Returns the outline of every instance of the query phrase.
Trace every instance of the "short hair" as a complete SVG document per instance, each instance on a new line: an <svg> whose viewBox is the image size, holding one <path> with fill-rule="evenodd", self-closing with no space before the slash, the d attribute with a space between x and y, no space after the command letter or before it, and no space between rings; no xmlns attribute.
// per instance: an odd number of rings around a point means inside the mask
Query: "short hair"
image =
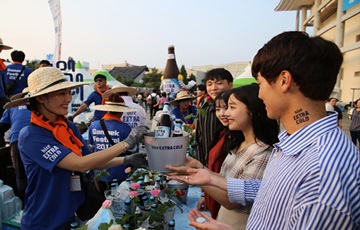
<svg viewBox="0 0 360 230"><path fill-rule="evenodd" d="M47 60L41 60L39 64L41 66L42 65L51 66L51 63Z"/></svg>
<svg viewBox="0 0 360 230"><path fill-rule="evenodd" d="M166 92L162 92L161 95L162 97L166 97L167 96Z"/></svg>
<svg viewBox="0 0 360 230"><path fill-rule="evenodd" d="M25 59L25 53L22 51L15 50L11 52L11 58L13 62L20 62L22 63Z"/></svg>
<svg viewBox="0 0 360 230"><path fill-rule="evenodd" d="M233 78L230 72L227 70L223 68L217 68L210 70L206 72L205 77L205 81L212 80L226 80L229 82L227 83L233 82Z"/></svg>
<svg viewBox="0 0 360 230"><path fill-rule="evenodd" d="M259 72L266 80L269 84L275 82L281 72L285 70L290 72L294 81L299 87L300 92L306 97L316 101L328 99L333 89L337 79L337 75L340 69L343 59L341 52L337 45L318 36L313 37L309 37L306 32L291 31L279 34L266 43L257 53L254 58L252 64L252 74L256 79Z"/></svg>
<svg viewBox="0 0 360 230"><path fill-rule="evenodd" d="M206 91L206 86L203 84L199 84L198 86L197 84L197 89L202 91Z"/></svg>

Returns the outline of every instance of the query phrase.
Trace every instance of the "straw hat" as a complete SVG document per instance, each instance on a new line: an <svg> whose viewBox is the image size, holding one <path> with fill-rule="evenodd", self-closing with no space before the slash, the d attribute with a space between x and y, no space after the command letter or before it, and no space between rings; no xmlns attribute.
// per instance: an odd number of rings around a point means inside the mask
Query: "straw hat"
<svg viewBox="0 0 360 230"><path fill-rule="evenodd" d="M74 89L84 85L89 84L84 82L74 82L68 81L63 73L59 69L52 67L43 67L37 69L30 74L27 80L28 82L28 92L23 95L14 95L16 99L11 101L4 106L5 109L19 106L28 103L29 99L35 97L42 95L59 90L66 89L71 88L69 89Z"/></svg>
<svg viewBox="0 0 360 230"><path fill-rule="evenodd" d="M127 86L121 83L120 84L113 86L112 89L110 89L106 91L102 94L102 97L106 100L108 100L111 94L124 92L128 93L128 96L132 96L136 94L137 93L137 89L130 87Z"/></svg>
<svg viewBox="0 0 360 230"><path fill-rule="evenodd" d="M9 46L3 44L3 41L0 37L0 46L1 46L3 50L8 50L13 48Z"/></svg>
<svg viewBox="0 0 360 230"><path fill-rule="evenodd" d="M126 106L125 102L117 102L105 101L105 104L103 105L98 105L90 106L90 109L98 110L102 111L113 112L130 112L137 111L137 109Z"/></svg>
<svg viewBox="0 0 360 230"><path fill-rule="evenodd" d="M180 102L178 101L187 100L192 100L196 98L197 97L190 96L189 92L185 91L182 91L178 92L175 99L170 102L171 103Z"/></svg>
<svg viewBox="0 0 360 230"><path fill-rule="evenodd" d="M23 89L21 93L16 94L11 97L10 96L10 101L13 101L24 97L28 92L28 87L27 87Z"/></svg>

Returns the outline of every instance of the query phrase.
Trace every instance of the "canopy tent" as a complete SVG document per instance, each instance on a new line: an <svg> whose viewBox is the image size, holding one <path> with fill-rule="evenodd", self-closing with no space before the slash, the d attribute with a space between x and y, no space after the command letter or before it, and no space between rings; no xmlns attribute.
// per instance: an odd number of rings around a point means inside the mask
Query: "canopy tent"
<svg viewBox="0 0 360 230"><path fill-rule="evenodd" d="M111 88L116 85L118 85L127 86L123 84L115 79L103 66L101 66L98 71L93 74L93 78L94 77L99 74L101 74L105 76L106 76L107 84L110 88Z"/></svg>
<svg viewBox="0 0 360 230"><path fill-rule="evenodd" d="M257 82L255 78L253 78L251 71L251 64L249 63L245 68L243 72L237 77L233 80L233 88L239 87L245 85L252 84L250 83L255 83Z"/></svg>

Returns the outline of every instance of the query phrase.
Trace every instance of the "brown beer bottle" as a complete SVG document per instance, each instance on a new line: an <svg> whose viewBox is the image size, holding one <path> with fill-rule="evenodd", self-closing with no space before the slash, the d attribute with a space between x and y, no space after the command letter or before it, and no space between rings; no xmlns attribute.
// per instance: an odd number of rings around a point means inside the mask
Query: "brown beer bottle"
<svg viewBox="0 0 360 230"><path fill-rule="evenodd" d="M168 56L163 76L164 76L164 79L177 79L177 78L179 74L179 70L176 62L174 50L175 49L174 46L170 45L168 48Z"/></svg>
<svg viewBox="0 0 360 230"><path fill-rule="evenodd" d="M171 118L169 113L162 113L159 120L157 127L155 129L155 137L158 138L169 138L171 133L172 124L171 123Z"/></svg>

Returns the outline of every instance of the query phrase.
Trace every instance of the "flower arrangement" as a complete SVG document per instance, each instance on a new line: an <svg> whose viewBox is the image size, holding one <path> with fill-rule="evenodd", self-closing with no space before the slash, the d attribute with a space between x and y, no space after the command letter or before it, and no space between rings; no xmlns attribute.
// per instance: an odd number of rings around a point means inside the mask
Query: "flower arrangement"
<svg viewBox="0 0 360 230"><path fill-rule="evenodd" d="M129 169L125 169L129 176L128 180L121 183L122 184L118 187L123 189L121 191L126 198L123 202L124 203L123 210L121 217L115 215L113 207L116 204L110 200L107 200L103 203L102 208L107 210L111 215L110 221L101 223L97 228L101 230L110 229L138 229L139 227L143 227L147 228L151 226L154 229L165 229L168 221L172 220L176 207L178 207L182 214L182 210L173 199L181 200L182 189L174 189L168 186L167 187L166 177L156 171L143 169L138 169L132 173ZM80 230L86 230L87 226L83 226Z"/></svg>

